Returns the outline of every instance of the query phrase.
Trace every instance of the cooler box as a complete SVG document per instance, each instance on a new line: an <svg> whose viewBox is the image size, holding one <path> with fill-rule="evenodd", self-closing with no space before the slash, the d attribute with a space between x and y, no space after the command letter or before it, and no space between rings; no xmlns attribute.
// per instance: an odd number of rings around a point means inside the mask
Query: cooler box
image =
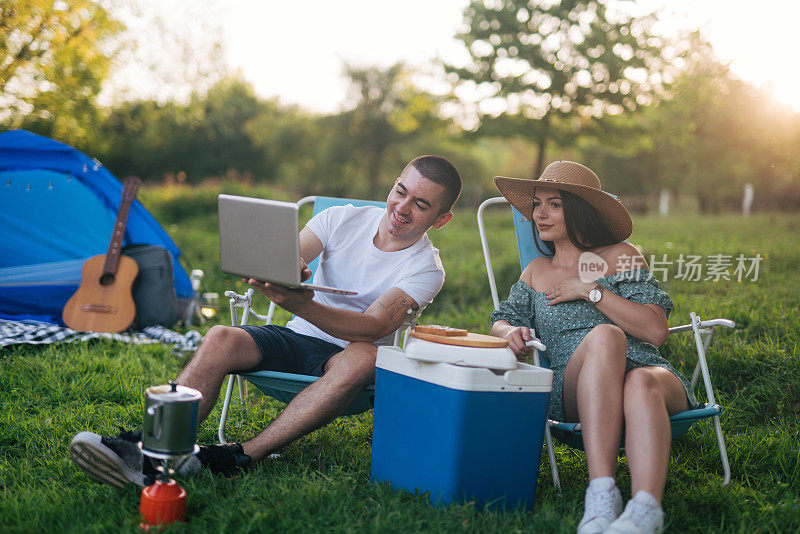
<svg viewBox="0 0 800 534"><path fill-rule="evenodd" d="M458 347L409 338L405 350L394 347L379 347L377 361L373 432L371 479L377 482L388 481L392 488L430 493L430 502L435 505L444 505L454 501L475 501L482 506L533 506L553 371L517 362L510 349Z"/></svg>

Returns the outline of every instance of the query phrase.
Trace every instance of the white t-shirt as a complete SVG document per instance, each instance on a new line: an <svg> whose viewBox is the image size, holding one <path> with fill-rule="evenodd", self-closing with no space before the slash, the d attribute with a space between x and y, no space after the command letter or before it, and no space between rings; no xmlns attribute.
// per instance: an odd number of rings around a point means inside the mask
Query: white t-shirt
<svg viewBox="0 0 800 534"><path fill-rule="evenodd" d="M315 292L314 300L322 304L341 309L363 312L386 291L393 287L397 287L413 298L420 308L427 306L443 286L445 275L438 252L425 234L413 245L400 251L386 252L375 247L373 243L381 219L386 213L385 209L373 206L357 207L349 205L332 207L318 213L306 225L322 241L323 249L313 279L314 284L353 290L359 294L349 296L323 292ZM295 317L286 326L294 331L321 339L345 347L349 342L331 336L301 317ZM377 346L392 343L393 334L376 342Z"/></svg>

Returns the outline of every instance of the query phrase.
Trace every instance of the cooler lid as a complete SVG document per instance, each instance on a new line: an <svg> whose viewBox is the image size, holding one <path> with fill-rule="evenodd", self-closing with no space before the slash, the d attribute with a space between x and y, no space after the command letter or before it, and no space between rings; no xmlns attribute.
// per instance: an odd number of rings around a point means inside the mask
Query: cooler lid
<svg viewBox="0 0 800 534"><path fill-rule="evenodd" d="M405 347L405 357L424 362L446 363L471 367L476 367L501 370L509 370L516 369L517 361L513 352L509 347L497 348L484 348L450 345L413 338L409 338Z"/></svg>
<svg viewBox="0 0 800 534"><path fill-rule="evenodd" d="M499 370L482 367L472 367L456 364L424 361L407 357L403 350L393 346L380 346L378 350L376 366L381 369L422 381L461 391L473 391L519 393L546 393L551 391L553 374L551 370L522 363L515 362L515 368L510 370Z"/></svg>

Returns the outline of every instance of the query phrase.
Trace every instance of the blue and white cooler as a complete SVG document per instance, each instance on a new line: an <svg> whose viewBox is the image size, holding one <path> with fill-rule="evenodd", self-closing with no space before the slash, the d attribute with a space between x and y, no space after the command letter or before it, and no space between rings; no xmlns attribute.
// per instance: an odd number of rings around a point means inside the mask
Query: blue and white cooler
<svg viewBox="0 0 800 534"><path fill-rule="evenodd" d="M454 501L474 501L481 506L533 506L548 402L552 384L552 370L517 362L510 348L482 348L459 346L410 338L405 348L382 347L378 349L374 411L371 480L378 482L388 481L393 489L429 492L432 505L445 505Z"/></svg>

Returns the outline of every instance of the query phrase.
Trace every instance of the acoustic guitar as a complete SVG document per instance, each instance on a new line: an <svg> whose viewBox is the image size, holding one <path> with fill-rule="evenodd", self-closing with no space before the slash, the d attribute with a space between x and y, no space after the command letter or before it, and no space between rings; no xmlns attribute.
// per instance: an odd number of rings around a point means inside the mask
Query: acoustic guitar
<svg viewBox="0 0 800 534"><path fill-rule="evenodd" d="M132 324L136 314L136 310L131 289L138 272L138 266L135 260L120 253L124 236L130 205L136 197L141 181L137 178L128 178L125 182L121 201L107 254L95 255L85 263L82 270L81 281L78 289L65 305L62 316L64 323L73 330L115 333L124 330Z"/></svg>

